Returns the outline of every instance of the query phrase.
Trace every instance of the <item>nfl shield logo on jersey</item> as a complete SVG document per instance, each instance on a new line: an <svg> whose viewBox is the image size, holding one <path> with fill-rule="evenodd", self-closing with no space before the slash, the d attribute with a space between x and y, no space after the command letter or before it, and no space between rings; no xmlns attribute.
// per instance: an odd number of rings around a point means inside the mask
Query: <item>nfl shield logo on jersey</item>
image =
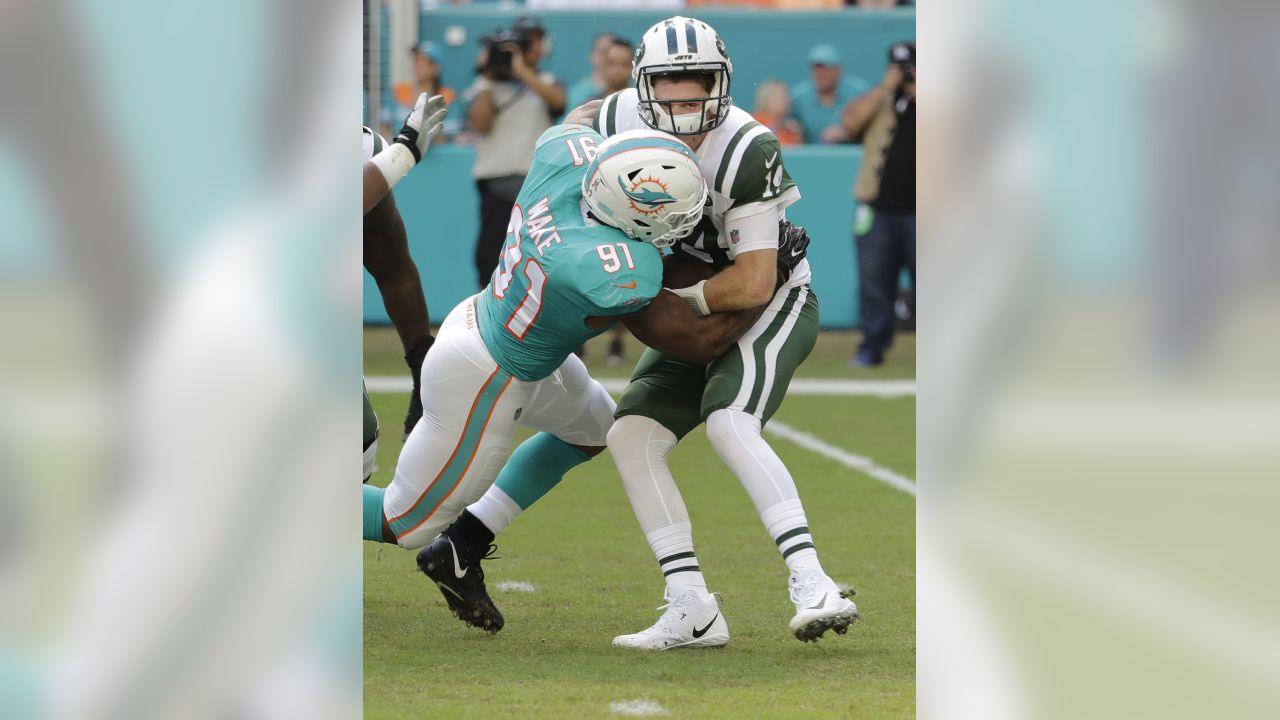
<svg viewBox="0 0 1280 720"><path fill-rule="evenodd" d="M730 240L731 244L736 244L739 240L739 233L737 229L730 230Z"/></svg>

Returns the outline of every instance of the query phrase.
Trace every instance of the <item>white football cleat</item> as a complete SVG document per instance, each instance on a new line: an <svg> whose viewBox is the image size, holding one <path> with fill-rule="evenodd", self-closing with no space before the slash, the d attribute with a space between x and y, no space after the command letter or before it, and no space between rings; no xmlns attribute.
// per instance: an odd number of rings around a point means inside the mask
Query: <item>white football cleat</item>
<svg viewBox="0 0 1280 720"><path fill-rule="evenodd" d="M709 594L701 599L697 593L689 592L672 599L667 595L668 604L657 608L665 611L653 626L638 633L614 637L613 646L644 650L665 650L686 647L723 647L729 640L727 625L720 609L718 594Z"/></svg>
<svg viewBox="0 0 1280 720"><path fill-rule="evenodd" d="M829 629L841 635L846 633L850 624L860 619L856 606L848 597L853 592L841 590L821 569L791 574L789 581L790 595L797 611L789 625L791 632L799 639L806 642L817 641Z"/></svg>

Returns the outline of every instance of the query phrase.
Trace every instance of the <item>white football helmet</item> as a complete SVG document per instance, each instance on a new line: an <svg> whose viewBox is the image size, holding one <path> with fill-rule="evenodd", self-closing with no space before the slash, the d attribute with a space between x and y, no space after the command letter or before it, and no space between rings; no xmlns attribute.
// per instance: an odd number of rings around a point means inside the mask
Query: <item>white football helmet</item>
<svg viewBox="0 0 1280 720"><path fill-rule="evenodd" d="M708 191L694 156L686 145L665 134L651 130L641 129L615 134L600 145L582 180L583 199L592 215L601 222L617 228L633 239L649 242L660 248L667 247L691 232L701 219Z"/></svg>
<svg viewBox="0 0 1280 720"><path fill-rule="evenodd" d="M706 23L696 19L675 16L654 25L645 32L636 51L633 74L639 98L639 114L647 126L676 135L698 135L712 130L724 121L732 104L730 93L731 63L718 33ZM653 81L657 76L686 73L708 73L713 81L710 90L695 98L670 98L661 102L654 98ZM702 102L701 112L676 115L672 113L671 100Z"/></svg>

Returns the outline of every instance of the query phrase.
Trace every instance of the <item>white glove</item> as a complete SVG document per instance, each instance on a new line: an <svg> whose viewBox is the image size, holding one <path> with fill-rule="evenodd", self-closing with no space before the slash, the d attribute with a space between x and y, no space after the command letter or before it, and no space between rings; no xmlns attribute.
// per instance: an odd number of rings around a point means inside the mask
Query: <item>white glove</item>
<svg viewBox="0 0 1280 720"><path fill-rule="evenodd" d="M666 288L668 290L679 296L700 316L706 316L711 314L704 294L704 290L707 280L703 280L689 287L680 289Z"/></svg>
<svg viewBox="0 0 1280 720"><path fill-rule="evenodd" d="M400 132L391 143L370 160L386 179L388 187L392 187L416 165L426 153L431 139L440 133L447 111L444 98L440 95L429 97L424 92L419 97Z"/></svg>
<svg viewBox="0 0 1280 720"><path fill-rule="evenodd" d="M428 97L424 92L418 98L413 109L393 142L405 145L412 152L416 164L426 153L431 139L441 131L447 111L444 98L440 95Z"/></svg>

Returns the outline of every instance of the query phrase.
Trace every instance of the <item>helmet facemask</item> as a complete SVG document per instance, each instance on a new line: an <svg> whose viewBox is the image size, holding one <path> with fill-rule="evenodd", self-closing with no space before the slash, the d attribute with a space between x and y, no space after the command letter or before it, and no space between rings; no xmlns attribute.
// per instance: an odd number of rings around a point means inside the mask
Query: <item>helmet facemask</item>
<svg viewBox="0 0 1280 720"><path fill-rule="evenodd" d="M704 134L716 128L726 119L733 100L729 94L730 76L728 68L721 62L701 65L652 68L639 69L636 76L636 84L639 101L638 111L643 122L652 128L678 136L694 136ZM654 85L657 80L663 77L709 75L713 78L711 87L696 97L684 98L657 99ZM675 106L684 103L699 103L700 111L677 114L673 112Z"/></svg>

